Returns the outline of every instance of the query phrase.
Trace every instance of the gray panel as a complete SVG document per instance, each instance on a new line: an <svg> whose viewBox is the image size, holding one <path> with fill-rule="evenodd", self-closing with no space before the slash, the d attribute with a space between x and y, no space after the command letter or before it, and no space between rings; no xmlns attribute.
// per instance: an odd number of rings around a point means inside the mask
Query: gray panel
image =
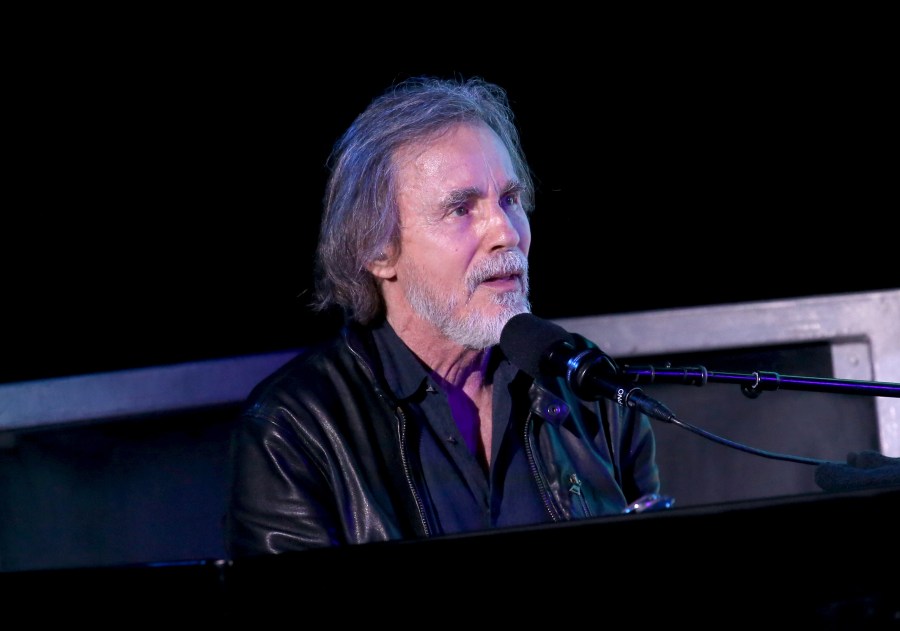
<svg viewBox="0 0 900 631"><path fill-rule="evenodd" d="M900 289L785 300L752 302L727 305L642 312L556 320L558 324L592 340L613 357L622 358L747 348L785 344L825 342L832 346L833 377L843 379L871 380L896 384L900 383ZM900 457L900 398L876 397L874 403L876 407L880 450L886 455Z"/></svg>

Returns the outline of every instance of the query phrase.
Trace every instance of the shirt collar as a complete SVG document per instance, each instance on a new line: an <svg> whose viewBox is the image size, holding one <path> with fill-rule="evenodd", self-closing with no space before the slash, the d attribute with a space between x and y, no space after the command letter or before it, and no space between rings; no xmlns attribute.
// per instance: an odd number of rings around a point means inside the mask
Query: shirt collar
<svg viewBox="0 0 900 631"><path fill-rule="evenodd" d="M397 398L401 400L409 399L423 388L427 388L430 384L426 368L418 358L399 337L387 321L384 321L373 329L372 333L381 361L385 380L388 386Z"/></svg>
<svg viewBox="0 0 900 631"><path fill-rule="evenodd" d="M386 383L397 398L401 400L409 399L424 390L436 391L437 387L430 378L428 369L399 337L387 321L383 321L371 331L382 363ZM495 386L507 387L519 370L500 352L495 352L489 369Z"/></svg>

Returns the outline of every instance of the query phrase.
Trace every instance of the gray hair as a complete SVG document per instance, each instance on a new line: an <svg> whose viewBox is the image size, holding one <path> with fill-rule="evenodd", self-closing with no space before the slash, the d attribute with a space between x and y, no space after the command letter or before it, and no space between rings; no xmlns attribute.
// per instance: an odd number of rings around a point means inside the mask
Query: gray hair
<svg viewBox="0 0 900 631"><path fill-rule="evenodd" d="M326 165L330 171L323 202L324 207L316 256L314 309L324 310L334 306L340 307L347 318L367 323L383 315L384 305L380 290L367 266L390 248L399 246L400 234L394 158L403 147L435 138L459 123L475 122L485 124L497 134L509 153L516 176L522 185L521 202L527 213L533 209L534 186L505 89L477 77L468 79L442 79L430 77L414 77L396 84L371 102L336 142Z"/></svg>

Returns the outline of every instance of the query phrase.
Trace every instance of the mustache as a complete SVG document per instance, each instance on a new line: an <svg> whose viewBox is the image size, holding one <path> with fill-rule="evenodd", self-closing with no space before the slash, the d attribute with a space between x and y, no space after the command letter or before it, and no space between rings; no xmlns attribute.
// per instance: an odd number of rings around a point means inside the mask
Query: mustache
<svg viewBox="0 0 900 631"><path fill-rule="evenodd" d="M519 250L507 250L500 254L479 262L469 275L467 281L468 289L470 293L474 292L478 285L488 279L501 276L520 275L523 283L523 287L528 288L528 258Z"/></svg>

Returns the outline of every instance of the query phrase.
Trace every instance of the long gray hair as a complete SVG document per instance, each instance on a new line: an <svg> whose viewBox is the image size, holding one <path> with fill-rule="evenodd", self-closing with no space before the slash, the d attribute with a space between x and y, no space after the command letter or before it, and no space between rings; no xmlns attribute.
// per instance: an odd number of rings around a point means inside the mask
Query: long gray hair
<svg viewBox="0 0 900 631"><path fill-rule="evenodd" d="M400 234L394 157L402 147L432 139L458 123L477 122L485 124L497 134L509 152L515 173L523 187L521 202L527 213L533 209L533 182L505 90L480 78L460 79L443 79L431 77L414 77L394 85L371 102L337 141L327 162L330 173L323 202L324 207L316 256L314 308L322 310L338 305L348 318L367 323L382 315L384 308L382 296L368 265L391 247L399 247Z"/></svg>

